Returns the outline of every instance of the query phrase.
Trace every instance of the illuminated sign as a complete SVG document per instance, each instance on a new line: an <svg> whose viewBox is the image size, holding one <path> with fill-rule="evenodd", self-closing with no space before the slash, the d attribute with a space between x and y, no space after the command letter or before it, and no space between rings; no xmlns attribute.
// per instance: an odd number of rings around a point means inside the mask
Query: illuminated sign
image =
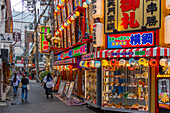
<svg viewBox="0 0 170 113"><path fill-rule="evenodd" d="M58 55L57 60L61 60L74 57L82 55L87 54L87 44L83 44L83 45L76 47L70 50L64 52L57 55L57 57Z"/></svg>
<svg viewBox="0 0 170 113"><path fill-rule="evenodd" d="M105 22L105 33L114 33L114 30L121 31L128 31L137 30L141 30L141 27L146 27L147 29L160 28L160 7L161 5L160 0L105 0Z"/></svg>
<svg viewBox="0 0 170 113"><path fill-rule="evenodd" d="M50 27L42 26L40 26L41 33L42 32L44 33L40 34L40 41L41 47L40 45L41 49L40 47L41 51L41 53L49 53L49 49L48 51L50 44L46 39L46 34L49 33L50 33Z"/></svg>
<svg viewBox="0 0 170 113"><path fill-rule="evenodd" d="M111 49L112 48L122 48L137 47L143 47L154 46L154 31L148 31L146 32L127 33L120 34L108 35L107 38L107 48Z"/></svg>
<svg viewBox="0 0 170 113"><path fill-rule="evenodd" d="M170 75L162 75L158 74L157 77L160 78L170 78Z"/></svg>

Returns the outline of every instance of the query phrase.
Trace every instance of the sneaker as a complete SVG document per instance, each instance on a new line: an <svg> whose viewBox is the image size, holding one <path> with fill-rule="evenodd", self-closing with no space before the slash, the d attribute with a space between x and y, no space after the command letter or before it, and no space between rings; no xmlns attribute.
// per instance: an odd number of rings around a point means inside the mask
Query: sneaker
<svg viewBox="0 0 170 113"><path fill-rule="evenodd" d="M24 102L24 99L22 99L22 102Z"/></svg>

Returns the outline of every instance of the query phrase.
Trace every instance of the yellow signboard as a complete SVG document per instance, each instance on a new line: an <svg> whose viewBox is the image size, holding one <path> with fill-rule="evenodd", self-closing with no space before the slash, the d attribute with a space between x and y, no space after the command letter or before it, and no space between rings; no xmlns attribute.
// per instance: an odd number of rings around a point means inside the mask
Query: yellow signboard
<svg viewBox="0 0 170 113"><path fill-rule="evenodd" d="M159 28L160 26L160 7L161 3L160 0L109 0L105 0L105 34L114 33L114 31L117 31L119 32L124 31L129 31L140 30L143 28L152 29Z"/></svg>

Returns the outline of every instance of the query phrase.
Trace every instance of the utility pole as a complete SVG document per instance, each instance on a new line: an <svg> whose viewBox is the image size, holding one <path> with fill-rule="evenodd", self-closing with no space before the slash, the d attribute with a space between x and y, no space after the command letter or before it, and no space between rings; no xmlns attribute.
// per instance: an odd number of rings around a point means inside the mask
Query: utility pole
<svg viewBox="0 0 170 113"><path fill-rule="evenodd" d="M36 28L37 24L37 20L36 9L36 0L33 0L34 8L35 21L34 22L35 28L34 32L35 30L34 34L35 32L36 42L36 65L37 63L36 68L36 79L38 83L39 81L39 57L38 44L38 39L37 26Z"/></svg>
<svg viewBox="0 0 170 113"><path fill-rule="evenodd" d="M51 34L53 38L54 36L54 31L55 27L54 26L55 22L54 21L54 0L52 0L51 3ZM53 72L54 62L54 51L51 51L51 60L50 64L51 68L51 72Z"/></svg>

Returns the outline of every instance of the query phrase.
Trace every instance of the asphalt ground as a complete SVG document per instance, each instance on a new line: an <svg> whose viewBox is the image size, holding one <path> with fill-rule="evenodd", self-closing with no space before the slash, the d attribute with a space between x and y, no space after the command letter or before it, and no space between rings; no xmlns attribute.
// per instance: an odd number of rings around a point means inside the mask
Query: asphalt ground
<svg viewBox="0 0 170 113"><path fill-rule="evenodd" d="M4 107L0 107L0 113L95 113L94 111L88 108L87 107L86 105L76 106L70 106L66 105L57 98L54 95L52 100L51 98L48 99L46 98L44 89L40 85L40 83L32 82L30 84L30 90L28 94L28 102L26 103L21 102L21 88L19 88L18 93L19 94L15 97L11 97L11 100L7 102L8 104L8 106Z"/></svg>

